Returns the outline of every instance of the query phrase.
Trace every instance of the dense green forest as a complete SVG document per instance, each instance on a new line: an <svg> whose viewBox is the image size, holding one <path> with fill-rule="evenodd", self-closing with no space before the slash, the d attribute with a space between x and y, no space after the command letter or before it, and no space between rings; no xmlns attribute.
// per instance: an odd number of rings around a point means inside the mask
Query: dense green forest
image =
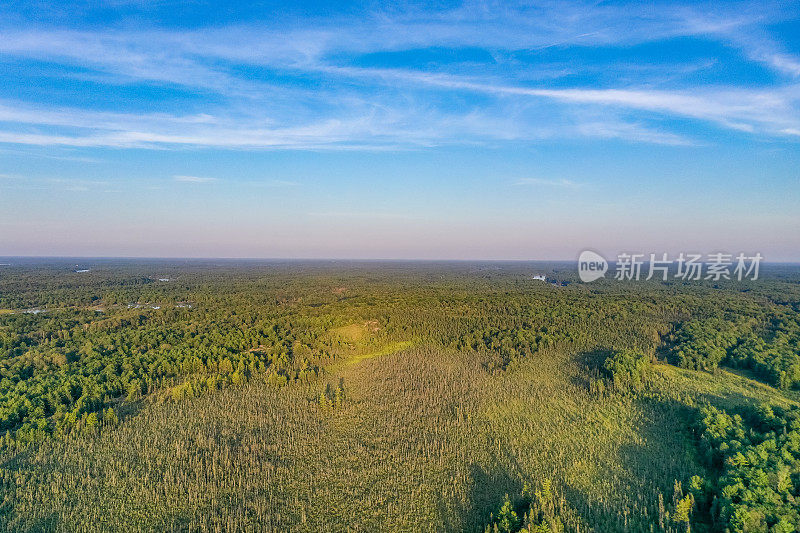
<svg viewBox="0 0 800 533"><path fill-rule="evenodd" d="M800 532L800 267L767 265L759 281L674 282L602 280L581 284L572 265L561 263L268 262L92 260L86 263L10 258L0 268L0 523L8 531L393 531L557 532L561 531Z"/></svg>

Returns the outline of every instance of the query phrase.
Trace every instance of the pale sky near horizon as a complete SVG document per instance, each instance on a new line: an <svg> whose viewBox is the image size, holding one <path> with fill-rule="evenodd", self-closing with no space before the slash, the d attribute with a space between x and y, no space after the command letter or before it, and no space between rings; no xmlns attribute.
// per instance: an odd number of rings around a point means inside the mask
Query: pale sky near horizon
<svg viewBox="0 0 800 533"><path fill-rule="evenodd" d="M225 3L130 0L58 3L11 0L0 7L0 255L188 257L498 259L575 259L581 250L657 252L760 252L767 261L799 261L800 253L800 2L437 2L435 9L422 3Z"/></svg>

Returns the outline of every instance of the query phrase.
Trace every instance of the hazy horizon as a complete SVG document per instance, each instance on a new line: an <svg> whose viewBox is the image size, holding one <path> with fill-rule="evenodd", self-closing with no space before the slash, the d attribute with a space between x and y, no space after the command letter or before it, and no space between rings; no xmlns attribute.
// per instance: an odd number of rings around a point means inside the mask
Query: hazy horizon
<svg viewBox="0 0 800 533"><path fill-rule="evenodd" d="M573 265L578 262L578 258L570 259L551 258L539 259L514 259L496 258L492 259L472 258L402 258L380 257L199 257L163 256L159 257L149 256L58 256L32 255L30 256L0 256L0 261L14 260L29 261L78 261L77 266L87 266L79 262L102 261L121 261L144 262L150 261L163 262L208 262L212 261L233 262L262 262L291 263L295 262L322 263L424 263L430 264L439 263L514 263L568 264ZM800 261L761 261L760 266L800 266ZM605 255L611 265L617 264L616 256L612 254ZM648 272L649 256L642 259L644 273ZM5 263L0 262L0 266L14 266L13 263ZM704 259L702 263L706 264L711 261Z"/></svg>

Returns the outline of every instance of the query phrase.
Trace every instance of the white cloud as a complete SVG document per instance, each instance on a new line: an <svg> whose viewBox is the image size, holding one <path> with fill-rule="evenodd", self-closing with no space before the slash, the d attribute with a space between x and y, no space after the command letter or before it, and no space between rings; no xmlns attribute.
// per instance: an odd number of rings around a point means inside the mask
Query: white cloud
<svg viewBox="0 0 800 533"><path fill-rule="evenodd" d="M605 106L647 111L711 121L728 128L743 131L755 131L753 123L760 125L761 131L774 132L787 123L800 124L800 87L795 85L774 89L745 89L725 87L711 87L691 90L622 89L550 88L532 88L488 83L450 75L388 69L372 69L338 68L336 72L353 76L369 76L435 86L457 90L472 91L507 96L525 96L557 100L566 103Z"/></svg>
<svg viewBox="0 0 800 533"><path fill-rule="evenodd" d="M217 181L217 178L207 177L203 177L187 175L173 175L174 180L179 182L198 183L205 183Z"/></svg>
<svg viewBox="0 0 800 533"><path fill-rule="evenodd" d="M516 56L558 47L620 47L684 36L719 42L742 49L746 57L789 76L800 76L800 61L775 44L759 27L786 16L779 4L771 5L697 3L660 5L657 9L637 3L626 4L542 2L528 5L491 1L465 4L449 11L403 10L366 13L357 18L316 21L313 30L279 21L194 30L121 29L90 31L65 28L1 27L0 56L35 59L68 66L63 76L83 77L95 83L154 85L214 97L198 111L165 103L162 113L123 113L0 101L0 143L47 146L137 148L209 147L235 149L381 150L418 148L447 144L483 144L569 137L618 140L676 146L702 143L685 137L663 119L691 119L750 135L777 136L800 129L800 85L743 86L680 85L684 70L656 63L637 71L617 62L627 73L618 87L567 86L568 76L575 74L569 64L519 63ZM493 59L484 64L412 69L356 67L364 54L401 52L429 47L485 50ZM470 92L480 103L465 102L459 109L440 103ZM310 83L287 83L284 79L301 79Z"/></svg>
<svg viewBox="0 0 800 533"><path fill-rule="evenodd" d="M751 60L762 64L776 72L792 78L800 77L800 58L788 52L765 31L758 29L753 29L748 32L724 32L721 37L729 45L739 49Z"/></svg>
<svg viewBox="0 0 800 533"><path fill-rule="evenodd" d="M0 143L48 146L139 148L209 147L231 149L395 150L422 148L448 144L483 144L505 141L526 141L568 137L614 138L637 142L673 145L692 144L688 140L672 133L653 131L641 124L630 123L612 116L564 111L563 117L533 124L539 110L520 112L502 103L490 109L469 109L461 113L444 113L424 107L409 107L395 110L390 104L377 109L351 110L354 116L324 119L318 122L270 127L263 126L266 120L257 116L213 117L200 121L191 121L181 116L160 115L147 117L131 114L130 123L138 129L122 129L127 121L125 116L92 112L85 114L81 109L43 110L40 116L30 109L25 112L40 126L45 126L51 117L57 117L60 126L68 123L81 124L94 120L99 126L94 130L79 127L64 129L59 133L36 133L0 130Z"/></svg>

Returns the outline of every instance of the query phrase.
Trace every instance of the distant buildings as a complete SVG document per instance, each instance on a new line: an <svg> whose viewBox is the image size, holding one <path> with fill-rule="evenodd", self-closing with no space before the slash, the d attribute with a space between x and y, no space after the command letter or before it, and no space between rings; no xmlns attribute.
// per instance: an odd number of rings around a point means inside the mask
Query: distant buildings
<svg viewBox="0 0 800 533"><path fill-rule="evenodd" d="M541 274L531 275L531 279L548 283L556 287L565 287L569 285L570 281L561 281L556 278L550 278L548 279L545 275Z"/></svg>
<svg viewBox="0 0 800 533"><path fill-rule="evenodd" d="M161 305L147 304L132 303L127 305L128 310L129 309L138 309L143 308L147 309L147 308L156 310L161 308Z"/></svg>
<svg viewBox="0 0 800 533"><path fill-rule="evenodd" d="M148 309L157 310L162 308L162 306L158 304L150 303L127 303L127 309ZM193 304L186 302L179 302L175 304L175 308L193 308Z"/></svg>

